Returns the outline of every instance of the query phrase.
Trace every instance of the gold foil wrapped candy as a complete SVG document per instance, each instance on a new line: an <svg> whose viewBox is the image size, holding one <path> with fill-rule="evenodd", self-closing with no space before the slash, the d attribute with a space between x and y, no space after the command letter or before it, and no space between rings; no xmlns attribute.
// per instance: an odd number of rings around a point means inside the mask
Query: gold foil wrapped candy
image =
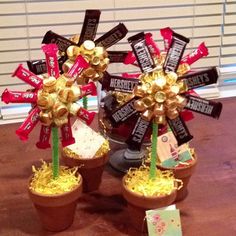
<svg viewBox="0 0 236 236"><path fill-rule="evenodd" d="M108 54L104 48L99 46L96 47L95 43L93 41L89 40L85 40L81 46L80 47L78 46L72 45L68 47L66 53L69 59L63 64L62 68L65 74L72 65L78 55L82 55L84 59L85 59L89 62L90 66L90 67L84 70L76 79L78 84L84 84L88 82L89 80L96 81L102 78L104 73L107 69L109 62Z"/></svg>
<svg viewBox="0 0 236 236"><path fill-rule="evenodd" d="M184 93L188 90L186 84L182 81L177 81L178 75L173 72L165 73L159 68L152 72L145 74L140 75L141 85L136 86L133 92L136 97L140 97L135 101L134 105L136 109L141 112L141 117L148 121L154 120L158 124L166 124L166 116L170 119L175 119L179 114L186 104L186 99L179 94Z"/></svg>

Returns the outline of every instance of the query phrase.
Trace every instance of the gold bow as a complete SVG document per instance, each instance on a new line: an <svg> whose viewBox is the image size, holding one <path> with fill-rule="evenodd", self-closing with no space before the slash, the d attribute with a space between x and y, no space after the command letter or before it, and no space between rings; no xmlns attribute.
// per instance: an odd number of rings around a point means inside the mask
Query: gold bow
<svg viewBox="0 0 236 236"><path fill-rule="evenodd" d="M45 78L43 81L43 87L38 92L37 104L41 111L39 115L40 116L40 120L43 124L48 126L53 123L58 126L62 126L64 124L68 123L68 113L75 115L79 109L79 105L75 103L80 97L82 93L80 87L74 85L62 75L57 79L53 77Z"/></svg>
<svg viewBox="0 0 236 236"><path fill-rule="evenodd" d="M166 124L166 116L170 119L174 119L179 116L179 112L183 109L186 104L186 98L180 95L188 90L186 83L177 80L178 76L175 72L164 73L161 66L158 66L155 71L145 74L141 74L139 78L141 82L141 85L136 86L133 92L136 97L139 97L134 104L136 110L140 112L142 118L148 121L154 120L158 124Z"/></svg>
<svg viewBox="0 0 236 236"><path fill-rule="evenodd" d="M108 53L103 47L97 46L96 47L94 42L90 40L85 40L81 46L79 46L73 45L68 47L66 53L69 59L63 64L62 68L65 74L68 71L73 64L75 60L78 55L82 55L85 60L91 65L81 73L81 74L77 76L77 83L80 84L87 84L89 80L96 81L97 81L103 77L103 71L104 73L107 69L109 62ZM78 35L71 37L70 40L76 43L78 43Z"/></svg>

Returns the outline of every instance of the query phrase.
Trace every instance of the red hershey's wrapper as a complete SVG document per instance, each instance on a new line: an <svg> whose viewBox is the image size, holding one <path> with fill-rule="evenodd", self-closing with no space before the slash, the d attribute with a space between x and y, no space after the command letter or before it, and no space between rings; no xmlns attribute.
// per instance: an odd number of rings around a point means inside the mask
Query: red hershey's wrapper
<svg viewBox="0 0 236 236"><path fill-rule="evenodd" d="M90 112L85 109L81 107L80 108L77 113L77 116L81 119L86 122L87 125L90 125L92 122L94 118L96 113L94 112Z"/></svg>
<svg viewBox="0 0 236 236"><path fill-rule="evenodd" d="M12 77L16 76L17 77L25 82L30 85L37 89L40 89L42 85L43 80L30 71L24 68L22 64L19 64L19 65L15 71L12 75Z"/></svg>
<svg viewBox="0 0 236 236"><path fill-rule="evenodd" d="M50 148L51 146L49 142L50 140L51 130L51 126L47 126L43 125L41 127L39 140L36 144L36 145L39 149L43 149Z"/></svg>
<svg viewBox="0 0 236 236"><path fill-rule="evenodd" d="M6 88L2 94L1 100L7 104L10 103L36 103L37 99L37 93L33 92L29 92L15 91L10 91L7 89Z"/></svg>
<svg viewBox="0 0 236 236"><path fill-rule="evenodd" d="M39 120L39 116L40 110L38 107L35 107L29 114L25 121L22 124L16 131L16 133L20 138L20 139L24 141L28 139L28 136L33 129L35 127Z"/></svg>
<svg viewBox="0 0 236 236"><path fill-rule="evenodd" d="M50 76L54 76L52 77L58 78L60 74L59 69L58 59L57 56L58 48L56 44L47 44L42 46L42 50L44 51L46 58L47 71L49 75Z"/></svg>
<svg viewBox="0 0 236 236"><path fill-rule="evenodd" d="M72 134L72 131L70 122L70 118L68 116L68 123L67 123L63 125L62 124L61 130L62 140L61 140L63 148L64 147L70 145L76 142L75 141L75 140Z"/></svg>

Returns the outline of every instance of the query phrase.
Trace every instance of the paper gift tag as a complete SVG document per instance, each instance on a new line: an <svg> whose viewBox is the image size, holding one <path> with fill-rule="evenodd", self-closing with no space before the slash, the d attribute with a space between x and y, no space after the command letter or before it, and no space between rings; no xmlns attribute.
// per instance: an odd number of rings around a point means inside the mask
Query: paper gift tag
<svg viewBox="0 0 236 236"><path fill-rule="evenodd" d="M167 167L173 167L179 164L179 162L184 162L193 158L190 152L188 144L184 144L180 146L178 146L177 142L172 132L168 132L158 137L157 148L157 154L162 166Z"/></svg>
<svg viewBox="0 0 236 236"><path fill-rule="evenodd" d="M148 230L148 235L151 236L182 236L182 232L180 218L180 214L178 209L167 209L163 210L163 208L161 209L150 210L146 211L147 222Z"/></svg>
<svg viewBox="0 0 236 236"><path fill-rule="evenodd" d="M93 158L105 140L100 134L96 132L80 120L77 119L73 125L72 128L72 132L73 136L75 139L75 143L71 145L67 146L67 147L82 158L86 159Z"/></svg>

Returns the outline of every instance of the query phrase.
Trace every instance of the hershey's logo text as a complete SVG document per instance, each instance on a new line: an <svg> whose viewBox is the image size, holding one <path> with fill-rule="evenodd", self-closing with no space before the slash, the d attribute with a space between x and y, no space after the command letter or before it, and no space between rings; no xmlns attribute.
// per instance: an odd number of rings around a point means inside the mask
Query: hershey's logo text
<svg viewBox="0 0 236 236"><path fill-rule="evenodd" d="M209 102L204 100L192 99L190 98L188 102L185 107L191 109L189 110L197 111L204 114L211 115L214 107L213 105L209 104Z"/></svg>
<svg viewBox="0 0 236 236"><path fill-rule="evenodd" d="M144 42L144 40L141 41L133 45L135 51L138 58L138 60L142 68L143 72L147 72L152 70L153 62L151 58L151 56Z"/></svg>
<svg viewBox="0 0 236 236"><path fill-rule="evenodd" d="M124 120L128 118L136 112L136 111L133 106L133 105L135 101L136 100L132 100L124 106L122 107L113 114L112 115L112 119L113 117L114 121L118 123L119 122Z"/></svg>
<svg viewBox="0 0 236 236"><path fill-rule="evenodd" d="M175 133L176 131L177 137L178 135L180 139L182 139L188 136L188 133L183 124L180 118L178 117L170 122L173 122L171 123L173 127L174 131Z"/></svg>
<svg viewBox="0 0 236 236"><path fill-rule="evenodd" d="M210 80L210 79L207 73L205 73L203 74L195 75L195 76L187 78L186 81L189 88L191 89L196 86L198 86L202 84L206 84L211 81Z"/></svg>
<svg viewBox="0 0 236 236"><path fill-rule="evenodd" d="M131 92L138 83L138 81L132 81L123 79L125 80L120 79L112 78L111 77L110 84L110 88L114 88L115 91L124 91L128 92L129 91Z"/></svg>
<svg viewBox="0 0 236 236"><path fill-rule="evenodd" d="M134 135L132 139L135 142L141 143L146 131L148 127L150 122L149 122L145 120L141 119L141 120L142 121L138 122L138 126L134 128L135 131L133 135Z"/></svg>
<svg viewBox="0 0 236 236"><path fill-rule="evenodd" d="M170 49L170 51L167 56L168 57L167 60L165 68L166 71L171 71L175 72L177 69L179 61L185 46L185 43L177 39L176 38L174 42L173 40L173 43Z"/></svg>

